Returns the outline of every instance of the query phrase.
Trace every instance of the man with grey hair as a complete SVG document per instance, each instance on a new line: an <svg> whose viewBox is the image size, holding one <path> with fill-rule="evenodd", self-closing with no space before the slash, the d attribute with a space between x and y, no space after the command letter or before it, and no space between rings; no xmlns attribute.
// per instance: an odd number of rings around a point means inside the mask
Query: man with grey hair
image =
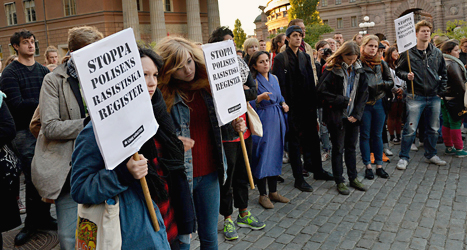
<svg viewBox="0 0 467 250"><path fill-rule="evenodd" d="M328 42L333 53L335 53L337 49L336 41L332 38L328 38L324 40Z"/></svg>

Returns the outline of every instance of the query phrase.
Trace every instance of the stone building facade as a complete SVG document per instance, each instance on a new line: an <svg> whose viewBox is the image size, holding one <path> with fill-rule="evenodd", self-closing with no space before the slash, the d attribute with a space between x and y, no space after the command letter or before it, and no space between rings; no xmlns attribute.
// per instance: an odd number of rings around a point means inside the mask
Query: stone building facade
<svg viewBox="0 0 467 250"><path fill-rule="evenodd" d="M268 28L268 32L271 34L277 34L280 28L287 27L289 22L288 17L288 11L290 7L290 3L289 0L269 0L265 9L264 10L267 16L267 20L266 24Z"/></svg>
<svg viewBox="0 0 467 250"><path fill-rule="evenodd" d="M368 30L368 34L383 34L391 43L395 41L395 30L394 19L414 11L416 21L424 19L428 20L433 23L435 31L438 29L445 30L447 21L459 19L467 20L467 0L369 0L321 0L318 6L318 11L323 22L329 24L335 31L343 34L345 40L349 40L360 31L359 24L363 22L363 17L368 16L371 22L375 22L375 26ZM322 37L329 37L333 34L327 34Z"/></svg>
<svg viewBox="0 0 467 250"><path fill-rule="evenodd" d="M4 60L14 52L9 41L11 35L21 29L27 29L35 33L36 43L36 61L44 63L43 54L47 46L52 45L58 48L61 56L65 55L67 51L67 33L70 28L82 25L95 26L106 36L131 26L135 32L136 39L146 42L157 41L168 35L183 36L193 41L206 43L211 32L220 25L218 0L0 0L0 14L0 60Z"/></svg>
<svg viewBox="0 0 467 250"><path fill-rule="evenodd" d="M267 16L265 12L264 14L264 6L262 6L258 7L262 10L261 14L257 16L254 22L256 27L254 31L255 35L255 37L259 40L269 41L268 37L269 36L268 27L266 24L267 20Z"/></svg>

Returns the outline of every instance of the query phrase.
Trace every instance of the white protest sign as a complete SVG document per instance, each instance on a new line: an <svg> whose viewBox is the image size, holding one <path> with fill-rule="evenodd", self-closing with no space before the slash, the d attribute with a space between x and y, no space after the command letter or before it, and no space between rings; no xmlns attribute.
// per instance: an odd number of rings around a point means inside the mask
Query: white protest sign
<svg viewBox="0 0 467 250"><path fill-rule="evenodd" d="M137 45L134 36L133 30L129 28L101 40L71 53L72 58L75 64L88 110L92 121L97 142L105 163L106 169L111 170L128 157L138 151L142 145L156 133L158 125L154 117L149 93L146 84Z"/></svg>
<svg viewBox="0 0 467 250"><path fill-rule="evenodd" d="M401 53L410 49L415 46L417 44L413 12L410 13L395 20L395 27L397 43L398 48L398 52Z"/></svg>
<svg viewBox="0 0 467 250"><path fill-rule="evenodd" d="M232 121L247 112L246 100L244 95L243 84L240 75L240 70L235 47L232 40L228 40L226 41L203 45L202 47L204 54L206 66L217 116L220 127Z"/></svg>

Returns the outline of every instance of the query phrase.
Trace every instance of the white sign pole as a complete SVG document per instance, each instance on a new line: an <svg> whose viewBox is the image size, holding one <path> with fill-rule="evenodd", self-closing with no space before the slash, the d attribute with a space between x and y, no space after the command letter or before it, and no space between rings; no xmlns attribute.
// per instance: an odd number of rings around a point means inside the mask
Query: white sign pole
<svg viewBox="0 0 467 250"><path fill-rule="evenodd" d="M139 148L157 132L158 125L154 117L149 93L147 89L138 49L134 36L133 30L129 28L119 32L71 53L72 59L76 67L87 108L91 118L96 139L107 170L112 170L129 156L133 155L135 160L140 160L138 153ZM145 178L142 177L141 182L147 205L155 231L159 231L159 226Z"/></svg>
<svg viewBox="0 0 467 250"><path fill-rule="evenodd" d="M403 52L407 51L407 58L409 70L409 73L412 73L411 69L410 56L410 51L408 50L417 45L416 34L413 11L408 14L395 20L395 24L397 43L399 53L403 53ZM414 93L413 80L411 80L412 94L412 98L414 98Z"/></svg>
<svg viewBox="0 0 467 250"><path fill-rule="evenodd" d="M244 93L242 81L240 75L240 68L238 62L238 58L234 44L232 40L203 45L202 47L204 54L207 71L218 120L220 126L227 124L247 112L247 104ZM251 189L254 189L254 184L243 134L243 132L239 132L244 159Z"/></svg>

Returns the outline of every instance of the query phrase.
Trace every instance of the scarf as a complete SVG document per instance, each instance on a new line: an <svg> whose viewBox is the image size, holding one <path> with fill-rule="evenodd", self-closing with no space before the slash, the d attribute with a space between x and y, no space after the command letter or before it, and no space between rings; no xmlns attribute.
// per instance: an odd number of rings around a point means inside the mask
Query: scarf
<svg viewBox="0 0 467 250"><path fill-rule="evenodd" d="M460 67L461 68L464 75L465 79L467 79L467 71L463 63L457 58L451 55L447 54L444 54L443 52L443 57L449 59L450 59L457 63Z"/></svg>
<svg viewBox="0 0 467 250"><path fill-rule="evenodd" d="M304 40L302 40L302 41L299 48L302 52L306 52L306 49Z"/></svg>
<svg viewBox="0 0 467 250"><path fill-rule="evenodd" d="M381 65L381 58L378 57L377 54L374 56L373 57L369 55L363 51L362 51L360 59L362 63L367 65L371 68L373 69L376 65Z"/></svg>

